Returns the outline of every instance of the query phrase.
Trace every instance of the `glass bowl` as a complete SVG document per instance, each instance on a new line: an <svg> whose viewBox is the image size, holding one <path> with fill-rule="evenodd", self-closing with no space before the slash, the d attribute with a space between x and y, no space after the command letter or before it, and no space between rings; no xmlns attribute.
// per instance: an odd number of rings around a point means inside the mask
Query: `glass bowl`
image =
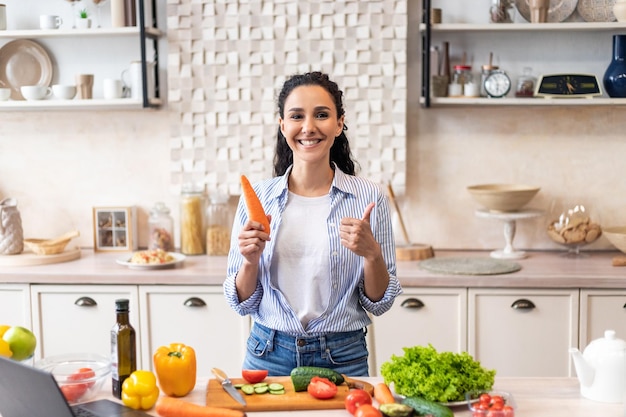
<svg viewBox="0 0 626 417"><path fill-rule="evenodd" d="M467 405L472 413L472 417L515 417L516 404L512 394L508 392L495 390L493 391L474 391L466 393L466 399Z"/></svg>
<svg viewBox="0 0 626 417"><path fill-rule="evenodd" d="M83 353L76 354L67 354L48 357L38 361L33 366L51 373L56 381L65 397L70 404L74 404L91 400L96 394L102 390L104 382L110 379L111 369L110 360L103 356L95 354Z"/></svg>
<svg viewBox="0 0 626 417"><path fill-rule="evenodd" d="M581 203L574 203L559 205L553 204L553 208L550 210L549 221L547 228L547 233L551 240L569 249L565 256L575 258L584 256L580 251L581 248L596 241L602 235L602 230L600 225L589 206Z"/></svg>

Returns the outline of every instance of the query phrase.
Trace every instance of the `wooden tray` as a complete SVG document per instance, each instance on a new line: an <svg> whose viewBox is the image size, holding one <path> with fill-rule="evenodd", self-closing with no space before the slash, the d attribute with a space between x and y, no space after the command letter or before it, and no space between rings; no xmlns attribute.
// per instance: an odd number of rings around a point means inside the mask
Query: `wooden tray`
<svg viewBox="0 0 626 417"><path fill-rule="evenodd" d="M11 255L0 255L0 266L26 266L41 265L64 262L79 259L81 255L81 250L77 246L72 248L67 248L62 252L58 254L44 255L40 255L36 254L29 249L25 249L21 254Z"/></svg>
<svg viewBox="0 0 626 417"><path fill-rule="evenodd" d="M344 402L350 388L358 388L366 390L372 395L374 386L366 382L347 378L347 382L338 386L338 393L334 398L325 400L316 399L305 391L295 392L289 376L281 376L279 377L268 377L263 381L268 383L277 382L284 385L286 393L281 395L263 394L242 395L247 402L247 406L242 406L225 391L218 380L214 378L210 379L207 386L206 405L248 411L280 411L344 409ZM241 378L230 378L233 384L247 383Z"/></svg>

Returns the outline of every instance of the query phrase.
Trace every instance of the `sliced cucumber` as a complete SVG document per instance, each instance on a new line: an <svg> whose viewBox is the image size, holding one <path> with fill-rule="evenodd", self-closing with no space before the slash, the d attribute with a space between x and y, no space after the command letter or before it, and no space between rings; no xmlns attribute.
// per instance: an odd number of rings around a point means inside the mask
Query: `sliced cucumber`
<svg viewBox="0 0 626 417"><path fill-rule="evenodd" d="M255 393L255 389L253 385L249 384L245 384L241 387L241 391L248 395L251 395Z"/></svg>
<svg viewBox="0 0 626 417"><path fill-rule="evenodd" d="M264 394L268 392L269 390L269 389L267 385L264 385L260 386L254 387L254 393L257 394Z"/></svg>

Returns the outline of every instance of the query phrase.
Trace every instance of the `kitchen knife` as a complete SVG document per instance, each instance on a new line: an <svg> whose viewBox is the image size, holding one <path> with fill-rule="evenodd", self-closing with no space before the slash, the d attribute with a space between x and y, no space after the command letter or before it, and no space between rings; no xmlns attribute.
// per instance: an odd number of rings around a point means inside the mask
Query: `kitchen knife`
<svg viewBox="0 0 626 417"><path fill-rule="evenodd" d="M234 399L241 404L245 406L247 405L246 401L242 396L240 392L235 388L230 380L226 374L221 370L217 368L212 368L211 371L216 378L220 381L222 386L227 393Z"/></svg>

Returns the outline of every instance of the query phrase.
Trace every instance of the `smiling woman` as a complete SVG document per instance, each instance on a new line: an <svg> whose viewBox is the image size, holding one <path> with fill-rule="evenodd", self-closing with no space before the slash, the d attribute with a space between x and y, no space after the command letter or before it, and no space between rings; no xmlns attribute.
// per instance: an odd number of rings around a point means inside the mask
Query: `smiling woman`
<svg viewBox="0 0 626 417"><path fill-rule="evenodd" d="M318 353L311 366L328 368L344 374L359 376L368 375L368 353L364 330L371 322L368 314L380 315L389 309L401 289L396 277L395 253L388 199L379 185L355 175L355 167L346 133L343 94L336 83L320 71L291 76L284 84L278 96L279 117L274 160L275 177L252 186L269 221L269 229L247 213L244 198L240 199L233 228L234 244L229 253L228 276L224 286L226 298L233 309L241 315L251 315L255 322L247 345L248 349L244 369L267 369L270 375L287 375L313 353Z"/></svg>

